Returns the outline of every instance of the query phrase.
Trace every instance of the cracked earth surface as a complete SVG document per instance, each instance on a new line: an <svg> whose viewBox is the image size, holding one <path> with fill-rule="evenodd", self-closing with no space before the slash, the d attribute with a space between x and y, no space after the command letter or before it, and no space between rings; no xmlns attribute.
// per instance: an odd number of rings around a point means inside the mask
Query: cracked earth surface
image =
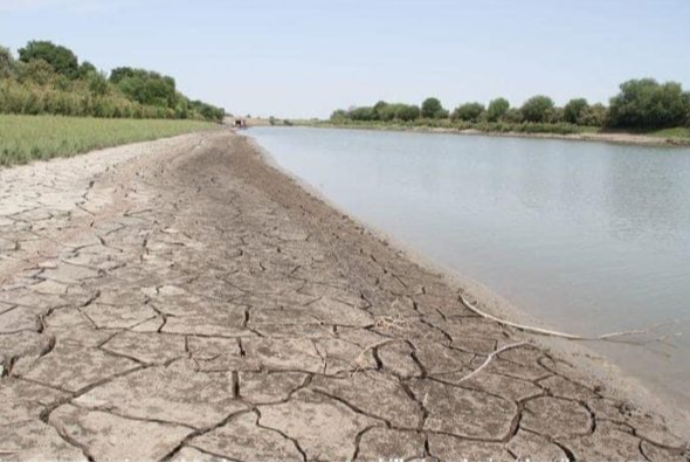
<svg viewBox="0 0 690 462"><path fill-rule="evenodd" d="M250 141L228 132L214 132L101 151L84 156L0 170L0 460L246 460L375 460L381 457L451 460L484 459L688 461L688 444L668 430L661 419L611 397L603 386L516 331L475 315L460 303L457 290L305 191L281 173L265 164Z"/></svg>

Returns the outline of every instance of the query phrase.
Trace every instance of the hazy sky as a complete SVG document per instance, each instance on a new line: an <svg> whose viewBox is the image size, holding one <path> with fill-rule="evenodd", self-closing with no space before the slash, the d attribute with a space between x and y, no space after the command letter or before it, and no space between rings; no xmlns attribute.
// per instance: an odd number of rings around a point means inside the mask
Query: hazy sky
<svg viewBox="0 0 690 462"><path fill-rule="evenodd" d="M0 0L0 43L15 50L31 39L49 39L72 48L80 57L107 71L122 64L157 70L175 77L183 93L221 105L231 112L292 117L327 117L334 108L375 103L378 99L419 103L425 96L438 96L448 108L467 101L486 102L496 96L505 96L515 105L537 92L551 95L559 104L574 96L584 96L593 101L606 101L625 79L648 76L679 81L690 88L690 0L455 0L293 0Z"/></svg>

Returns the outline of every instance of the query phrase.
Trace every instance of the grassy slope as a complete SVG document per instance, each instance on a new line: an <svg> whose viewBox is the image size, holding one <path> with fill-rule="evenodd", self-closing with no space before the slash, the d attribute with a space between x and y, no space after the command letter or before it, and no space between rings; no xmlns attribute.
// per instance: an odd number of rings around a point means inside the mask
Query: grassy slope
<svg viewBox="0 0 690 462"><path fill-rule="evenodd" d="M665 129L650 133L648 134L651 136L670 139L690 139L690 128L685 128L681 127L679 128Z"/></svg>
<svg viewBox="0 0 690 462"><path fill-rule="evenodd" d="M124 144L161 138L197 131L212 129L219 126L214 123L183 120L145 120L123 119L106 119L47 116L0 115L0 166L25 163L35 160L44 160L56 157L70 156L96 149Z"/></svg>

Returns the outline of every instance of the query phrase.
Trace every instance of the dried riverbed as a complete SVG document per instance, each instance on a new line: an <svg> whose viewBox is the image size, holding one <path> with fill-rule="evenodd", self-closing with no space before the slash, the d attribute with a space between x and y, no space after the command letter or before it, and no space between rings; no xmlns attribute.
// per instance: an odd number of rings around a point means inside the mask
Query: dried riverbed
<svg viewBox="0 0 690 462"><path fill-rule="evenodd" d="M639 410L636 404L614 397L605 387L522 333L477 316L460 303L457 290L442 277L416 264L263 162L251 141L227 132L214 132L101 151L84 156L0 171L0 460L59 460L375 460L380 457L511 460L517 457L538 459L687 461L687 443L667 429L662 418Z"/></svg>

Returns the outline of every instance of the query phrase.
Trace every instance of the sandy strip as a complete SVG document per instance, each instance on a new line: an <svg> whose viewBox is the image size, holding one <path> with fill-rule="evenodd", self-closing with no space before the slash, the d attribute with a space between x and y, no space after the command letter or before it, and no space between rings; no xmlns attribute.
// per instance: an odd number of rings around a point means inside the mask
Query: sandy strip
<svg viewBox="0 0 690 462"><path fill-rule="evenodd" d="M0 171L0 438L0 459L143 460L375 460L381 457L504 460L686 460L688 454L683 425L670 429L663 416L646 412L646 404L623 398L568 359L527 334L480 317L459 302L460 287L350 219L265 162L251 141L225 131L106 150L88 155Z"/></svg>

